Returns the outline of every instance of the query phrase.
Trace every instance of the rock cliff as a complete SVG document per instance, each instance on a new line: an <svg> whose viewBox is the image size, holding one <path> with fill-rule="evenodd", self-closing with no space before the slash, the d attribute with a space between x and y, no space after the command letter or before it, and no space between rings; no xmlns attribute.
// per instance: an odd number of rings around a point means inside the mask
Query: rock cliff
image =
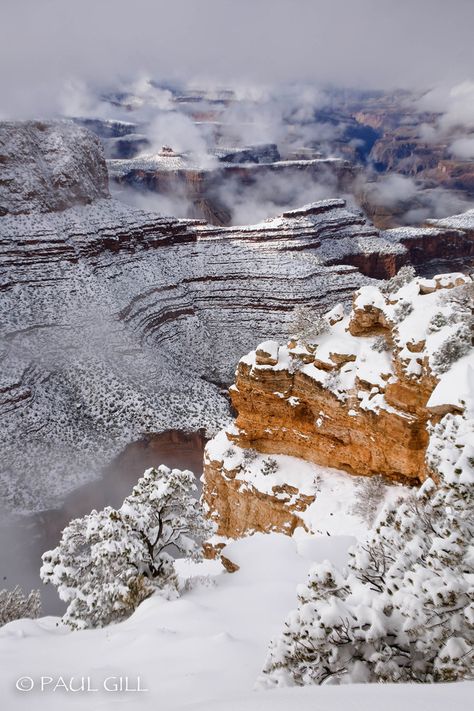
<svg viewBox="0 0 474 711"><path fill-rule="evenodd" d="M407 250L408 260L422 272L427 270L431 272L445 268L456 269L472 269L474 262L474 209L460 214L437 220L428 220L423 227L403 227L386 230L383 234L386 239L394 244L398 244Z"/></svg>
<svg viewBox="0 0 474 711"><path fill-rule="evenodd" d="M58 122L25 121L21 122L0 122L0 215L60 211L72 206L88 204L97 199L109 197L106 167L99 139L88 131L66 121Z"/></svg>
<svg viewBox="0 0 474 711"><path fill-rule="evenodd" d="M317 496L317 486L310 476L296 484L291 480L293 465L277 475L276 461L264 455L288 455L358 475L381 475L388 480L417 483L434 474L433 461L426 452L434 444L429 437L443 417L463 417L471 390L474 364L473 333L473 281L459 272L427 279L419 278L403 286L398 276L382 291L373 286L363 287L356 293L349 315L345 315L342 306L334 308L322 319L314 318L316 336L292 338L286 346L268 340L240 360L230 395L238 415L234 423L208 444L205 454L203 499L219 526L218 535L236 537L253 530L280 530L291 533L297 525L304 525L304 512Z"/></svg>
<svg viewBox="0 0 474 711"><path fill-rule="evenodd" d="M146 154L130 160L108 160L108 167L114 189L133 188L145 196L155 194L179 198L188 204L187 217L200 218L219 226L231 224L233 212L233 199L247 194L252 199L252 191L261 192L267 183L268 199L274 197L278 205L280 192L283 204L287 204L292 192L291 185L295 182L303 186L309 193L310 185L316 194L319 183L333 186L334 194L346 194L358 171L347 161L335 158L321 158L305 160L279 160L278 154L260 152L256 149L230 152L219 150L205 158L204 165L191 156L172 151L158 154ZM282 189L286 182L286 190Z"/></svg>
<svg viewBox="0 0 474 711"><path fill-rule="evenodd" d="M68 490L96 474L122 448L146 434L171 429L216 431L228 417L228 406L219 386L230 383L237 358L255 342L256 335L280 339L288 332L295 306L306 301L327 309L337 301L350 299L353 288L372 282L367 275L390 276L405 259L405 249L384 239L362 216L347 209L343 200L324 201L257 225L243 228L216 228L201 222L168 218L126 206L108 197L105 161L97 139L76 125L63 122L47 124L1 124L2 151L0 239L0 307L2 311L1 340L0 423L2 442L0 477L3 506L26 510L55 505Z"/></svg>

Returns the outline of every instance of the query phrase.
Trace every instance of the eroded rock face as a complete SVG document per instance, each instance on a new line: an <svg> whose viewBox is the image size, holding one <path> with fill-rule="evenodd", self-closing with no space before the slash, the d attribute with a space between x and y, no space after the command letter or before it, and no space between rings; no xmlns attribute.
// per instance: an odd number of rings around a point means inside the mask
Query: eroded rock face
<svg viewBox="0 0 474 711"><path fill-rule="evenodd" d="M280 161L278 155L242 150L233 154L219 153L209 158L210 165L204 166L195 162L189 155L176 153L143 155L131 160L109 160L108 164L113 190L120 190L127 187L140 191L144 196L155 193L185 200L188 204L187 217L203 219L218 226L231 225L233 212L232 195L248 194L251 199L253 190L261 191L266 182L271 187L277 180L306 185L322 183L334 186L335 195L347 193L358 171L348 161L336 158Z"/></svg>
<svg viewBox="0 0 474 711"><path fill-rule="evenodd" d="M388 230L383 233L385 238L394 243L404 247L408 253L409 261L423 271L432 265L436 268L443 265L453 268L471 268L474 263L474 209L458 215L438 220L428 220L424 227L402 227Z"/></svg>
<svg viewBox="0 0 474 711"><path fill-rule="evenodd" d="M50 122L26 121L22 122L0 122L0 215L61 211L72 206L88 204L98 199L109 197L107 171L100 140L88 131L66 121Z"/></svg>
<svg viewBox="0 0 474 711"><path fill-rule="evenodd" d="M317 304L324 310L342 299L348 301L354 288L370 282L351 262L356 259L363 263L386 255L393 260L404 260L405 248L389 243L359 214L347 209L343 200L330 200L310 205L292 214L243 228L217 228L201 222L175 219L135 209L107 197L102 151L96 139L81 128L63 122L48 124L2 124L2 153L15 168L14 179L3 182L1 203L8 212L0 218L0 278L1 340L0 421L2 441L1 490L4 506L28 510L57 505L68 490L92 477L130 442L166 429L215 432L228 417L228 405L218 386L230 383L237 359L255 342L256 334L269 339L282 339L288 331L295 305L305 302ZM395 264L388 261L384 277L395 273ZM65 176L65 183L53 176Z"/></svg>
<svg viewBox="0 0 474 711"><path fill-rule="evenodd" d="M290 535L303 523L297 512L302 511L313 501L314 497L302 495L293 487L289 486L276 488L271 494L263 493L252 487L243 486L241 480L232 478L233 471L223 473L222 461L213 461L207 457L205 461L205 492L204 501L218 527L218 535L238 538L250 532L260 532L281 531Z"/></svg>
<svg viewBox="0 0 474 711"><path fill-rule="evenodd" d="M342 200L326 200L251 227L217 228L201 222L169 218L129 207L108 197L103 154L96 137L69 122L0 124L2 168L0 192L5 213L0 219L0 290L1 328L0 426L2 439L0 477L2 504L10 508L32 510L57 505L69 490L97 474L122 448L146 434L170 429L215 432L228 418L228 405L218 386L230 383L237 360L258 338L280 340L289 332L295 305L309 303L326 310L339 301L349 302L354 288L371 283L370 275L388 277L407 259L405 246L384 239L362 215L348 209Z"/></svg>
<svg viewBox="0 0 474 711"><path fill-rule="evenodd" d="M234 424L208 445L205 456L204 500L219 526L218 534L234 538L252 530L292 531L298 523L299 514L315 497L300 498L301 491L293 491L286 501L279 498L277 491L262 493L253 479L247 478L243 464L234 470L229 466L229 452L223 451L225 441L243 451L291 455L314 463L359 475L382 475L389 480L416 484L435 474L426 458L431 426L444 415L462 413L465 408L470 368L474 365L472 341L473 282L461 273L426 279L418 278L394 292L383 293L375 287L364 287L356 294L350 314L344 318L337 317L335 308L327 315L328 329L310 343L294 337L286 346L265 342L239 361L235 383L230 390L233 405L238 414Z"/></svg>

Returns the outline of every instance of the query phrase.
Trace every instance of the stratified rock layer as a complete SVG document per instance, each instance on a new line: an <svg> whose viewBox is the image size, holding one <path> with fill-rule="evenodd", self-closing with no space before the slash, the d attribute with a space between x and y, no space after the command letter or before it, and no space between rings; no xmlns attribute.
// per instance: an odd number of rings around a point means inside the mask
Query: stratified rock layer
<svg viewBox="0 0 474 711"><path fill-rule="evenodd" d="M283 501L276 491L263 493L258 478L249 479L243 462L233 468L229 464L233 444L238 450L290 455L321 465L360 475L382 475L388 480L418 483L433 473L426 456L431 425L446 415L464 412L474 359L472 341L473 282L462 274L451 274L428 279L419 278L395 292L383 293L375 287L364 287L356 294L350 315L344 318L342 309L334 309L326 315L327 330L310 342L295 338L284 347L273 341L265 342L239 361L235 383L230 390L233 405L238 413L234 425L209 444L205 454L204 501L219 527L218 535L235 537L252 530L272 530L292 531L298 523L298 513L308 505L308 497L300 498L301 491L295 490ZM265 481L269 471L261 471L260 482Z"/></svg>
<svg viewBox="0 0 474 711"><path fill-rule="evenodd" d="M105 161L96 138L77 126L61 122L49 124L5 124L1 126L3 164L9 177L2 182L0 229L0 307L2 311L1 342L0 420L2 440L1 489L5 506L29 510L54 505L69 489L92 476L128 443L141 439L143 433L175 429L216 431L225 421L229 411L219 386L231 382L235 363L259 335L280 340L289 330L295 304L311 303L325 309L340 300L348 300L354 287L371 282L365 275L391 276L406 257L405 248L386 242L362 216L347 209L343 200L330 200L310 205L292 214L245 228L217 228L195 221L178 220L131 208L107 197Z"/></svg>
<svg viewBox="0 0 474 711"><path fill-rule="evenodd" d="M407 251L409 261L423 272L427 269L433 273L433 269L452 268L463 268L472 269L474 262L474 209L467 212L438 220L428 220L425 227L401 227L383 232L384 237L394 244L404 247Z"/></svg>

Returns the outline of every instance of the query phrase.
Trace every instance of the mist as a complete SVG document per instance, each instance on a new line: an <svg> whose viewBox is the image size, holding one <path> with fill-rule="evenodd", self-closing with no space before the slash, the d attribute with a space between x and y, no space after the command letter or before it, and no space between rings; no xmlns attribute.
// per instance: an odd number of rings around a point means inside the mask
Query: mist
<svg viewBox="0 0 474 711"><path fill-rule="evenodd" d="M59 111L65 84L73 79L91 85L116 84L139 74L201 86L239 84L243 87L308 82L314 84L388 89L398 87L427 89L445 83L458 84L470 78L466 74L474 65L474 46L472 42L474 6L471 0L362 0L224 0L176 0L172 3L161 0L136 0L132 6L124 0L3 0L0 30L0 113L7 117L51 115Z"/></svg>
<svg viewBox="0 0 474 711"><path fill-rule="evenodd" d="M231 225L248 225L257 223L265 219L277 216L286 210L299 207L308 203L327 198L333 197L339 192L335 176L329 171L323 171L318 180L309 175L293 173L290 178L288 175L270 173L257 177L251 185L243 185L240 181L232 180L224 182L219 191L219 199L231 210Z"/></svg>

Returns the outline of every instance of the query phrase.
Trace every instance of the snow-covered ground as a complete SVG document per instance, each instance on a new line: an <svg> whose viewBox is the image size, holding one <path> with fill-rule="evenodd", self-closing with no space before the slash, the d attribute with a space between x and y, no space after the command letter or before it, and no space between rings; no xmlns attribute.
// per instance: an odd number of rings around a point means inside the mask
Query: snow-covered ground
<svg viewBox="0 0 474 711"><path fill-rule="evenodd" d="M367 530L367 524L353 510L354 503L360 494L356 494L356 489L367 482L367 477L350 475L342 471L326 467L292 456L281 454L266 455L252 450L252 457L248 459L248 451L229 441L226 432L237 432L234 424L222 430L206 444L205 461L222 461L222 471L225 476L232 472L232 479L243 482L241 490L245 488L285 500L288 508L293 507L300 495L314 497L314 501L302 510L294 507L293 512L300 517L308 531L322 536L348 536L363 537ZM384 505L406 496L412 489L400 484L392 484L386 486L374 511L374 516L379 514ZM297 491L289 501L288 494L278 492L279 488L286 485L292 487ZM274 463L274 471L265 471L265 463ZM296 529L294 536L304 535L302 529Z"/></svg>
<svg viewBox="0 0 474 711"><path fill-rule="evenodd" d="M196 565L181 563L181 577L206 575L200 582L198 577L178 600L167 601L154 597L144 602L129 620L104 629L70 632L55 618L49 617L36 621L24 620L11 623L0 630L0 695L5 709L79 709L133 709L214 711L289 711L295 707L300 711L334 711L341 709L394 711L399 708L438 711L445 710L450 703L466 707L474 689L473 683L434 686L378 685L332 686L261 691L254 690L254 682L261 669L270 638L279 632L286 613L295 605L295 586L304 579L311 562L329 558L340 566L345 564L347 548L354 539L349 536L319 536L298 540L279 534L256 534L228 545L226 555L242 567L234 574L223 573L219 562L209 561ZM143 691L106 691L103 682L111 688L128 678L128 689L138 688L137 677ZM69 691L63 687L81 688L81 676L94 691ZM29 689L33 682L32 691L17 690L16 685Z"/></svg>

